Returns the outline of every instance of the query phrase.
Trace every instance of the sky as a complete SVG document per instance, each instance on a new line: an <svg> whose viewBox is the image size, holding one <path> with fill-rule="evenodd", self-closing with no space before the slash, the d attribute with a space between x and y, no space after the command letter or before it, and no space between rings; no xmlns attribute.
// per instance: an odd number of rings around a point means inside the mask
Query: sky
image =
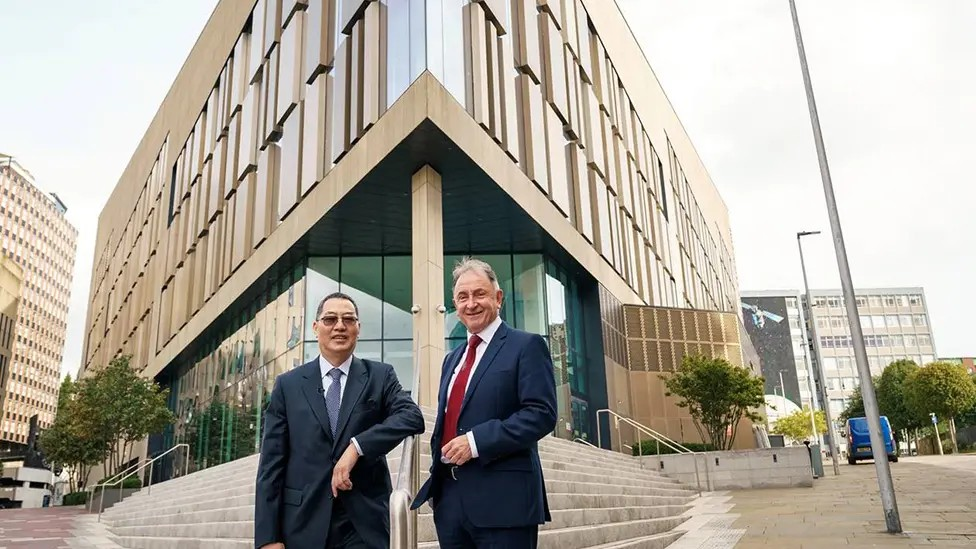
<svg viewBox="0 0 976 549"><path fill-rule="evenodd" d="M969 273L976 272L976 235L966 227L976 199L976 187L965 163L976 148L976 72L971 68L976 55L976 1L919 2L915 0L799 0L799 13L854 282L857 287L924 286L938 352L942 356L976 356L969 318L976 306ZM730 210L740 288L746 290L803 288L794 233L800 230L823 230L823 235L804 239L811 287L838 288L839 281L787 0L616 0ZM27 2L0 0L0 152L13 155L32 172L41 190L57 193L68 206L67 218L80 230L62 372L74 373L80 362L98 215L212 11L215 0L149 0L123 3L113 0Z"/></svg>

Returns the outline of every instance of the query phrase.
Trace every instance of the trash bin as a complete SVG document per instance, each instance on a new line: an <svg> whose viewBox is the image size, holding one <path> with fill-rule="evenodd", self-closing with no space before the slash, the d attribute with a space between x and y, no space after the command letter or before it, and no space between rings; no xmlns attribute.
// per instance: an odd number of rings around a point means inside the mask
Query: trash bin
<svg viewBox="0 0 976 549"><path fill-rule="evenodd" d="M824 476L824 471L823 458L819 444L807 444L809 452L813 474L814 478L820 478Z"/></svg>

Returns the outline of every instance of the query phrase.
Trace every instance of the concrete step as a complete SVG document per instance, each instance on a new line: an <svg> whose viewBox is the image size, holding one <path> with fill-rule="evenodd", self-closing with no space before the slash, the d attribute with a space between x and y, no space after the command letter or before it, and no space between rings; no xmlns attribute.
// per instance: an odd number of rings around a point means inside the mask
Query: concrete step
<svg viewBox="0 0 976 549"><path fill-rule="evenodd" d="M539 536L539 549L582 549L614 543L628 542L636 538L643 538L663 534L681 524L685 519L681 517L670 517L659 519L652 519L582 526L540 531ZM418 543L418 549L434 549L440 547L435 540L422 543ZM666 547L665 544L657 547Z"/></svg>
<svg viewBox="0 0 976 549"><path fill-rule="evenodd" d="M545 476L552 521L540 526L540 547L556 549L663 549L681 535L670 531L686 519L682 516L697 496L695 491L653 470L646 469L633 457L553 437L547 437L539 442L539 453ZM252 549L254 490L259 457L254 455L162 483L141 491L104 513L102 519L112 533L111 539L123 547L134 549ZM437 547L433 518L429 506L424 505L418 517L419 547ZM429 431L419 439L421 480L425 480L430 466L429 435L433 428L431 410L425 409ZM396 482L401 453L400 446L386 455L392 482Z"/></svg>

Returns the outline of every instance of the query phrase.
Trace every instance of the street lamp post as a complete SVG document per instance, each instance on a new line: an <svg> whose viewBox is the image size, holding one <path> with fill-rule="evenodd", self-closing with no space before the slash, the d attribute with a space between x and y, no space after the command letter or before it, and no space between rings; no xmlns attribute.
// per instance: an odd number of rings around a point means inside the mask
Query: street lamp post
<svg viewBox="0 0 976 549"><path fill-rule="evenodd" d="M814 96L794 0L789 1L796 41L817 153L843 293L861 385L863 401L868 422L869 432L887 530L890 534L902 531L895 493L880 423L880 416L863 337L863 332L859 319L848 259L831 179ZM829 406L825 401L825 410L829 412Z"/></svg>
<svg viewBox="0 0 976 549"><path fill-rule="evenodd" d="M827 430L833 467L835 476L839 475L839 456L836 432L829 404L829 400L827 392L825 373L817 337L816 323L813 312L813 298L809 287L801 239L804 236L820 234L820 231L805 231L797 233L797 239L803 276L806 301L807 318L811 337L809 345L813 348L817 367L817 371L820 382L820 395L825 416Z"/></svg>
<svg viewBox="0 0 976 549"><path fill-rule="evenodd" d="M822 452L823 448L823 440L820 436L817 431L815 419L815 414L817 407L816 403L817 399L814 380L813 363L810 352L810 348L806 325L807 321L807 314L805 309L802 305L798 308L800 316L800 324L801 336L804 342L803 349L804 359L807 372L808 389L810 396L811 420L811 424L814 440Z"/></svg>

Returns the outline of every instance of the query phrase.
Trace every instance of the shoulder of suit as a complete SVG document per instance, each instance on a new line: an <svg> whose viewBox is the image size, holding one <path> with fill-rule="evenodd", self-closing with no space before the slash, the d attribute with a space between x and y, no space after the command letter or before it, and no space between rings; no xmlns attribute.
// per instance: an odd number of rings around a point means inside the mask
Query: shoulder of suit
<svg viewBox="0 0 976 549"><path fill-rule="evenodd" d="M394 370L393 366L387 363L376 361L369 359L359 358L369 373L383 373L389 371Z"/></svg>
<svg viewBox="0 0 976 549"><path fill-rule="evenodd" d="M305 363L288 371L284 372L280 374L276 377L276 383L285 380L289 380L293 378L302 376L302 370L311 363L315 362L317 367L317 359Z"/></svg>

